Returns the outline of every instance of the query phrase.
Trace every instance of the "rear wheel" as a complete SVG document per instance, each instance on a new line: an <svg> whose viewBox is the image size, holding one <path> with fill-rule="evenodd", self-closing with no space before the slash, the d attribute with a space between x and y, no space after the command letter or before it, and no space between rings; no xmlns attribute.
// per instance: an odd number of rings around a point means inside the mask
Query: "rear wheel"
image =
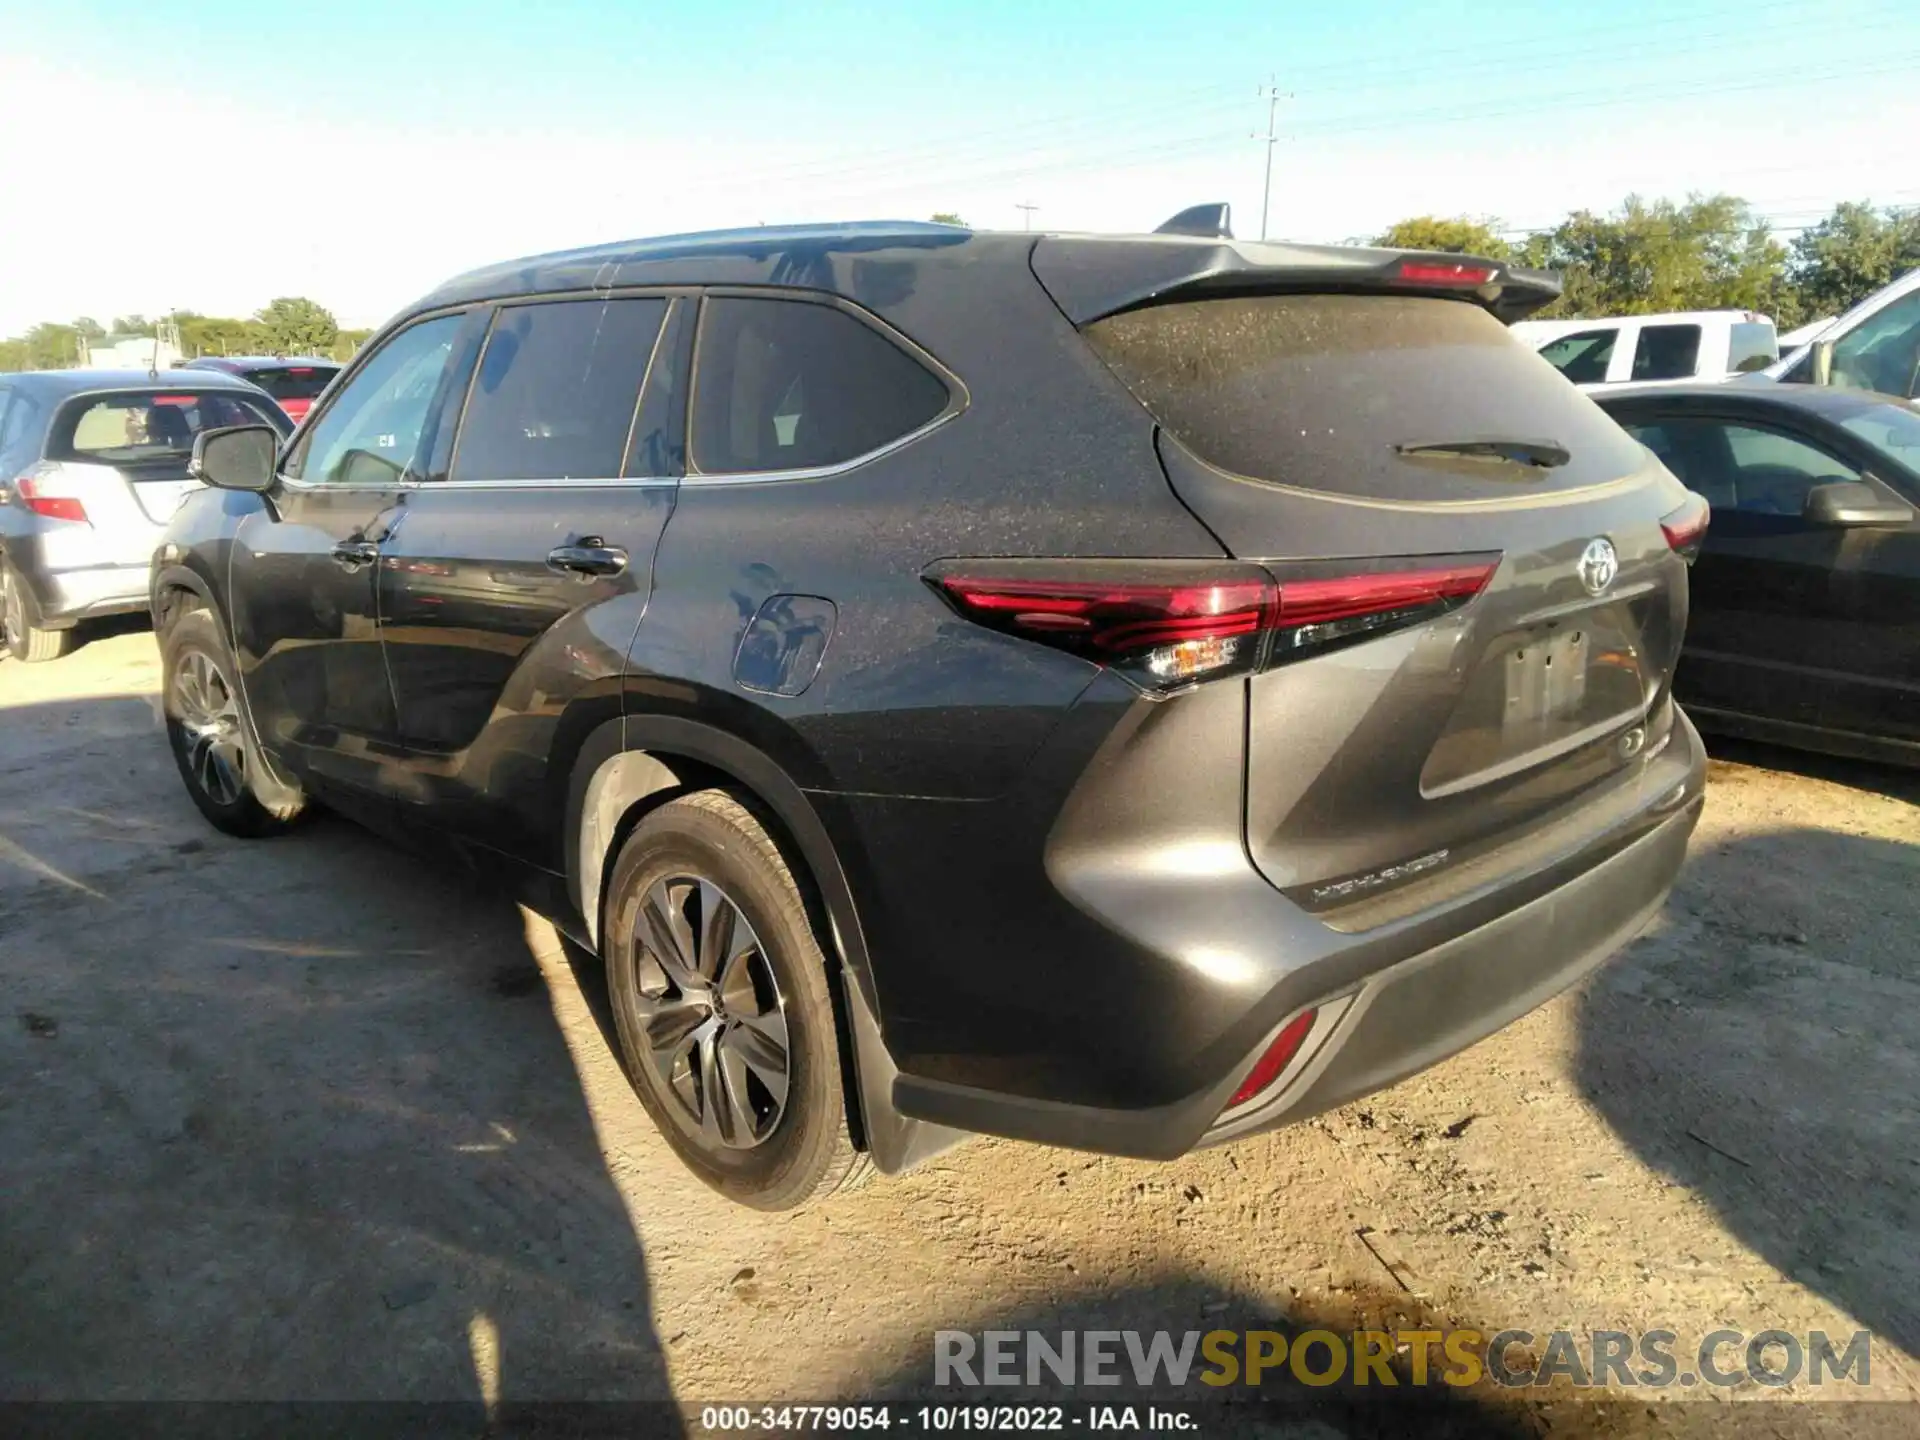
<svg viewBox="0 0 1920 1440"><path fill-rule="evenodd" d="M10 562L0 566L0 624L8 654L23 662L36 663L60 658L72 648L75 633L72 628L50 629L37 625L38 616L24 582Z"/></svg>
<svg viewBox="0 0 1920 1440"><path fill-rule="evenodd" d="M301 813L297 804L275 813L261 804L250 783L257 763L249 742L232 659L212 615L202 608L181 616L166 633L162 643L164 703L168 736L180 773L194 803L211 823L226 833L247 838L263 837L284 831Z"/></svg>
<svg viewBox="0 0 1920 1440"><path fill-rule="evenodd" d="M722 791L704 791L665 804L642 820L619 854L609 892L605 942L610 996L629 1077L647 1111L683 1161L706 1183L735 1201L764 1210L787 1210L841 1186L858 1167L845 1113L839 1050L824 961L795 881L768 833L745 807Z"/></svg>

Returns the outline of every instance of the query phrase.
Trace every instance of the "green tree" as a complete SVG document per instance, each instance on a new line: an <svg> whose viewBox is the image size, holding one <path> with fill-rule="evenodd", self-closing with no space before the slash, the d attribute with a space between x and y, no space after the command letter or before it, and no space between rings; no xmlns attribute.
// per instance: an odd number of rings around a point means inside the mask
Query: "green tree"
<svg viewBox="0 0 1920 1440"><path fill-rule="evenodd" d="M248 354L267 348L263 327L257 321L220 317L184 315L178 317L182 348L190 356Z"/></svg>
<svg viewBox="0 0 1920 1440"><path fill-rule="evenodd" d="M340 332L333 315L318 303L303 297L281 297L273 300L255 316L269 349L277 353L319 354L329 352Z"/></svg>
<svg viewBox="0 0 1920 1440"><path fill-rule="evenodd" d="M1842 202L1827 219L1803 232L1792 245L1791 273L1806 315L1837 315L1920 264L1920 211L1877 210L1867 202Z"/></svg>
<svg viewBox="0 0 1920 1440"><path fill-rule="evenodd" d="M98 321L90 317L81 317L72 322L72 327L76 333L90 341L98 341L106 337L107 331Z"/></svg>
<svg viewBox="0 0 1920 1440"><path fill-rule="evenodd" d="M112 334L127 336L141 335L152 336L155 330L155 322L143 314L136 313L119 317L113 321Z"/></svg>
<svg viewBox="0 0 1920 1440"><path fill-rule="evenodd" d="M48 322L34 325L22 339L25 364L20 368L33 369L54 369L76 366L79 360L80 334L73 326Z"/></svg>
<svg viewBox="0 0 1920 1440"><path fill-rule="evenodd" d="M1762 309L1784 324L1797 322L1800 303L1787 274L1787 253L1743 200L1728 195L1691 196L1683 203L1630 196L1614 214L1603 216L1585 210L1571 213L1552 234L1545 250L1550 266L1564 272L1565 295L1548 313L1575 315L1643 314L1692 309Z"/></svg>
<svg viewBox="0 0 1920 1440"><path fill-rule="evenodd" d="M957 212L936 212L930 217L933 222L957 226L965 226L966 222Z"/></svg>
<svg viewBox="0 0 1920 1440"><path fill-rule="evenodd" d="M1477 220L1466 217L1438 217L1427 215L1401 220L1376 237L1371 243L1387 248L1432 251L1470 255L1497 260L1508 260L1513 254L1513 248L1495 232L1499 221L1490 219Z"/></svg>

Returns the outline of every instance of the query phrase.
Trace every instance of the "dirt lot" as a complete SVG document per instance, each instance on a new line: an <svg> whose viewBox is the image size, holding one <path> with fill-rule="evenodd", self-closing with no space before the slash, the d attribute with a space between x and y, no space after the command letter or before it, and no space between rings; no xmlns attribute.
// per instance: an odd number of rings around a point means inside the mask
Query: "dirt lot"
<svg viewBox="0 0 1920 1440"><path fill-rule="evenodd" d="M612 1058L596 969L570 959L544 924L338 820L260 845L216 835L187 803L157 726L152 636L126 627L51 665L0 669L0 1165L0 1399L867 1399L932 1393L934 1329L1301 1327L1426 1320L1484 1328L1672 1328L1687 1348L1711 1329L1874 1332L1870 1396L1920 1398L1920 776L1728 748L1678 892L1657 926L1586 986L1431 1073L1314 1123L1162 1166L983 1140L793 1217L732 1209L684 1174L651 1129ZM1729 1400L1814 1399L1739 1412L1766 1434L1916 1432L1913 1405L1839 1406L1836 1391L1744 1385L1539 1403L1511 1391L1426 1392L1420 1421L1475 1433L1620 1433L1725 1419ZM1401 1434L1409 1415L1369 1408L1378 1391L1263 1390L1177 1395L1214 1433Z"/></svg>

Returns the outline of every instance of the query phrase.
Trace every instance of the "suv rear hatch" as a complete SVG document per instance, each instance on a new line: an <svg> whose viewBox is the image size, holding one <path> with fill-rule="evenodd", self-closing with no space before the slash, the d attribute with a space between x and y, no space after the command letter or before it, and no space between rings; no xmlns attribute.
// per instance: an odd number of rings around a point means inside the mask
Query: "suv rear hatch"
<svg viewBox="0 0 1920 1440"><path fill-rule="evenodd" d="M1380 898L1427 875L1420 892L1469 884L1505 867L1494 857L1546 832L1574 842L1634 801L1629 781L1666 742L1669 682L1686 619L1686 564L1668 531L1704 524L1705 506L1502 324L1553 296L1551 281L1461 257L1205 244L1183 250L1216 253L1183 278L1166 255L1145 262L1149 284L1129 284L1120 250L1049 238L1036 245L1033 268L1102 359L1157 421L1159 453L1171 487L1235 558L1261 563L1280 583L1280 613L1266 663L1249 684L1245 841L1262 873L1308 909L1378 924Z"/></svg>
<svg viewBox="0 0 1920 1440"><path fill-rule="evenodd" d="M50 517L84 521L90 533L76 531L70 545L83 546L90 563L143 564L150 560L158 530L170 519L185 494L199 484L187 475L194 438L203 430L248 424L284 429L284 421L268 414L269 403L234 390L198 391L190 388L160 387L76 395L64 403L50 426L44 459L26 480Z"/></svg>

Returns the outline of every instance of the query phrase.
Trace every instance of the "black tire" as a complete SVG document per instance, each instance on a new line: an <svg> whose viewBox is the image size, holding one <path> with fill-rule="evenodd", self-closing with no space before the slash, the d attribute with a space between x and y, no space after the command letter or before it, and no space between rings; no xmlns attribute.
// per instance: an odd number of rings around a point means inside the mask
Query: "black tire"
<svg viewBox="0 0 1920 1440"><path fill-rule="evenodd" d="M228 834L244 838L262 838L284 832L300 817L305 803L296 801L274 810L264 806L253 791L252 776L259 763L251 744L231 654L210 611L197 608L179 617L162 637L163 700L169 744L191 799L212 825Z"/></svg>
<svg viewBox="0 0 1920 1440"><path fill-rule="evenodd" d="M767 1211L787 1210L839 1188L863 1168L850 1138L842 1086L841 1060L825 960L792 874L766 829L731 794L709 789L670 801L643 818L621 850L609 885L604 943L610 997L630 1082L660 1131L688 1167L708 1185L736 1202ZM766 1041L777 1020L787 1064L784 1095L766 1081L777 1046ZM724 931L729 938L706 949L721 957L702 968L705 940ZM735 912L709 932L706 923L723 909L723 901ZM663 934L660 925L676 915L678 928ZM681 948L664 964L659 957L675 944Z"/></svg>
<svg viewBox="0 0 1920 1440"><path fill-rule="evenodd" d="M73 648L76 632L74 628L50 629L38 625L39 615L29 589L9 561L0 567L0 629L8 653L15 659L28 663L38 663L61 658Z"/></svg>

